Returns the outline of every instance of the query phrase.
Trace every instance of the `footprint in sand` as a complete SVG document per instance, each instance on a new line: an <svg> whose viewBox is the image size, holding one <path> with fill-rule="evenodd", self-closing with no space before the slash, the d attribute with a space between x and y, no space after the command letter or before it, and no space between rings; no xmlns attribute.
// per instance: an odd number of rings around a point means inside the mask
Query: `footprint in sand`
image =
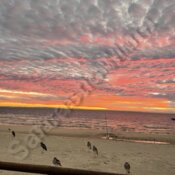
<svg viewBox="0 0 175 175"><path fill-rule="evenodd" d="M65 153L62 153L63 156L67 156L69 154Z"/></svg>
<svg viewBox="0 0 175 175"><path fill-rule="evenodd" d="M141 155L143 153L139 152L138 151L137 155Z"/></svg>
<svg viewBox="0 0 175 175"><path fill-rule="evenodd" d="M107 164L111 161L107 160L103 162L105 163L103 164Z"/></svg>
<svg viewBox="0 0 175 175"><path fill-rule="evenodd" d="M117 158L117 156L113 156L112 155L111 160L116 160Z"/></svg>
<svg viewBox="0 0 175 175"><path fill-rule="evenodd" d="M99 166L100 164L100 162L93 162L88 164L91 166Z"/></svg>
<svg viewBox="0 0 175 175"><path fill-rule="evenodd" d="M64 151L67 153L71 153L72 151L68 149Z"/></svg>

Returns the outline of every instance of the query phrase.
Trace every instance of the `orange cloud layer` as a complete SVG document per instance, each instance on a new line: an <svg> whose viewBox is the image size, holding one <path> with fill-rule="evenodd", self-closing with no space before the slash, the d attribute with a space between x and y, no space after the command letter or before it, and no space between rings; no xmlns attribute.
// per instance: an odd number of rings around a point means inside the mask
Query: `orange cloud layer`
<svg viewBox="0 0 175 175"><path fill-rule="evenodd" d="M36 100L30 100L32 101L26 103L19 100L11 99L11 100L4 101L0 101L0 106L5 106L36 107L55 107L72 108L85 109L89 109L94 110L92 109L101 110L117 110L132 111L163 112L175 112L175 109L169 107L169 103L167 100L163 99L147 98L135 97L131 97L113 96L115 95L109 93L104 95L103 92L98 90L89 96L83 98L82 103L78 105L74 105L74 103L69 103L69 106L64 103L65 102L55 101L53 100L49 102L48 101ZM83 96L83 94L78 94L77 92L77 97L74 101L79 101L79 98ZM20 99L21 95L20 93L19 95L19 99ZM31 96L28 93L27 96Z"/></svg>

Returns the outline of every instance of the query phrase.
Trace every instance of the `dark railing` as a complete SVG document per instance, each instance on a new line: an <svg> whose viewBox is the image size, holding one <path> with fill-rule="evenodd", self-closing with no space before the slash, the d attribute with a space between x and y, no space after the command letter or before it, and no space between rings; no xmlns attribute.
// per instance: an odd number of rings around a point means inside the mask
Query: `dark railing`
<svg viewBox="0 0 175 175"><path fill-rule="evenodd" d="M57 167L53 166L40 165L26 164L17 163L7 162L1 162L0 160L0 169L3 170L12 171L23 172L34 173L50 175L84 175L123 175L121 174L114 173L102 172L94 171L84 170L68 168Z"/></svg>

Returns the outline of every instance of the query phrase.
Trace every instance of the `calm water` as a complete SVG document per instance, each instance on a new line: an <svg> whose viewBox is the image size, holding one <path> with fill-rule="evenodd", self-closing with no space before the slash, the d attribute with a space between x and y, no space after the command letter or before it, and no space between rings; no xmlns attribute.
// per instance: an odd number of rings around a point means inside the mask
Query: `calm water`
<svg viewBox="0 0 175 175"><path fill-rule="evenodd" d="M111 111L107 112L101 111L80 111L76 110L71 112L69 118L61 118L61 126L69 128L87 128L104 129L108 126L109 132L115 129L123 131L141 132L152 133L175 134L175 122L170 119L175 116L167 114L135 113L137 112L119 112ZM53 110L49 109L40 110L34 109L35 110L29 109L19 109L17 110L13 108L12 110L8 110L0 109L0 124L7 125L38 125L42 124L45 120L53 120L52 116ZM106 121L105 116L107 119Z"/></svg>

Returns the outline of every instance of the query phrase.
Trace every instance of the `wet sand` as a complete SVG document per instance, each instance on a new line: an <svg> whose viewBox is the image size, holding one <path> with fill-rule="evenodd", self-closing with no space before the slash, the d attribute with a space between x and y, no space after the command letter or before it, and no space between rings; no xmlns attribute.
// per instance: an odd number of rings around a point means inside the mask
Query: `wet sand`
<svg viewBox="0 0 175 175"><path fill-rule="evenodd" d="M10 127L16 131L16 136L14 139L11 134L8 130L9 126L0 126L0 149L1 161L6 161L35 164L52 165L52 160L55 155L61 162L64 168L65 167L84 169L102 171L114 172L119 173L125 173L123 165L126 161L130 163L131 167L131 174L136 175L148 175L174 175L175 169L175 152L174 137L170 135L166 135L162 136L158 135L149 135L141 133L116 133L118 137L113 140L108 140L100 138L104 135L104 131L94 130L67 129L59 128L54 130L44 137L43 142L47 145L48 151L46 152L42 151L41 147L39 146L33 149L30 149L30 153L28 157L24 160L20 160L16 159L14 154L9 153L8 146L15 140L19 140L25 143L24 141L27 137L27 133L30 127L23 127L25 126L17 127ZM150 140L154 138L161 143L161 142L166 141L171 144L155 144L154 142L142 143L132 142L136 138L140 140ZM86 147L87 141L89 141L98 148L99 155L97 156L90 150ZM26 174L28 173L18 173L3 171L1 169L0 174Z"/></svg>

